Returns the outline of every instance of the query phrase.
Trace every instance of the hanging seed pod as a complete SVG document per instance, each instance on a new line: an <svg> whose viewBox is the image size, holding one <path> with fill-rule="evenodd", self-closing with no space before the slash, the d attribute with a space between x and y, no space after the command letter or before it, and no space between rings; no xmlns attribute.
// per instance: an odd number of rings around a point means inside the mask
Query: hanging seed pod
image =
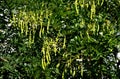
<svg viewBox="0 0 120 79"><path fill-rule="evenodd" d="M46 16L45 16L48 20L48 9L46 9Z"/></svg>
<svg viewBox="0 0 120 79"><path fill-rule="evenodd" d="M56 66L57 69L60 65L60 64L59 62Z"/></svg>
<svg viewBox="0 0 120 79"><path fill-rule="evenodd" d="M42 30L40 28L39 35L40 39L41 38L41 34Z"/></svg>
<svg viewBox="0 0 120 79"><path fill-rule="evenodd" d="M87 25L89 30L90 28L91 30L92 26L91 23L90 23Z"/></svg>
<svg viewBox="0 0 120 79"><path fill-rule="evenodd" d="M80 23L80 28L83 28L85 24L85 22L83 18L82 21Z"/></svg>
<svg viewBox="0 0 120 79"><path fill-rule="evenodd" d="M47 28L47 32L48 34L50 23L50 19L48 19Z"/></svg>
<svg viewBox="0 0 120 79"><path fill-rule="evenodd" d="M96 12L96 8L95 1L93 0L93 2L91 6L91 13L90 18L92 19L94 15Z"/></svg>
<svg viewBox="0 0 120 79"><path fill-rule="evenodd" d="M104 2L104 0L102 0L101 5L102 6Z"/></svg>
<svg viewBox="0 0 120 79"><path fill-rule="evenodd" d="M16 25L15 26L16 23L16 18L14 14L13 13L13 17L11 23L12 21L14 28Z"/></svg>
<svg viewBox="0 0 120 79"><path fill-rule="evenodd" d="M94 34L96 29L95 28L95 23L92 24L92 29L91 29L93 32Z"/></svg>
<svg viewBox="0 0 120 79"><path fill-rule="evenodd" d="M67 67L70 67L71 63L69 61L67 64Z"/></svg>
<svg viewBox="0 0 120 79"><path fill-rule="evenodd" d="M50 52L49 51L50 49L48 44L46 51L46 56L47 64L50 64L51 59L50 56Z"/></svg>
<svg viewBox="0 0 120 79"><path fill-rule="evenodd" d="M42 34L44 34L44 27L42 30Z"/></svg>
<svg viewBox="0 0 120 79"><path fill-rule="evenodd" d="M23 29L24 26L22 25L24 25L22 19L20 22L21 34L23 34L24 27Z"/></svg>
<svg viewBox="0 0 120 79"><path fill-rule="evenodd" d="M28 33L28 22L26 22L25 25L25 34L27 37Z"/></svg>
<svg viewBox="0 0 120 79"><path fill-rule="evenodd" d="M75 0L75 4L74 2L75 6L75 7L77 15L79 14L78 5L78 0Z"/></svg>
<svg viewBox="0 0 120 79"><path fill-rule="evenodd" d="M87 29L86 34L87 38L90 39L89 32Z"/></svg>
<svg viewBox="0 0 120 79"><path fill-rule="evenodd" d="M42 58L42 67L45 71L46 65L45 58Z"/></svg>
<svg viewBox="0 0 120 79"><path fill-rule="evenodd" d="M40 17L39 18L40 22L39 20L40 26L39 37L41 38L43 26L43 16L42 18L43 14L43 12L44 11L40 10Z"/></svg>
<svg viewBox="0 0 120 79"><path fill-rule="evenodd" d="M18 24L17 22L18 28L20 28L21 31L21 26L22 24L20 19L18 19Z"/></svg>
<svg viewBox="0 0 120 79"><path fill-rule="evenodd" d="M67 71L66 67L64 70L65 74Z"/></svg>
<svg viewBox="0 0 120 79"><path fill-rule="evenodd" d="M83 66L81 62L81 76L83 76Z"/></svg>
<svg viewBox="0 0 120 79"><path fill-rule="evenodd" d="M89 4L87 3L85 4L88 9L89 5Z"/></svg>
<svg viewBox="0 0 120 79"><path fill-rule="evenodd" d="M100 0L97 0L97 5L100 5Z"/></svg>
<svg viewBox="0 0 120 79"><path fill-rule="evenodd" d="M97 33L99 33L99 27L100 27L98 23L97 28Z"/></svg>
<svg viewBox="0 0 120 79"><path fill-rule="evenodd" d="M73 72L72 67L70 70L70 73L72 76Z"/></svg>
<svg viewBox="0 0 120 79"><path fill-rule="evenodd" d="M66 41L66 37L64 37L63 48L67 47L66 46L66 43L65 45Z"/></svg>
<svg viewBox="0 0 120 79"><path fill-rule="evenodd" d="M62 73L62 79L66 79L64 77L64 70Z"/></svg>
<svg viewBox="0 0 120 79"><path fill-rule="evenodd" d="M43 45L42 50L43 55L45 55L45 47Z"/></svg>
<svg viewBox="0 0 120 79"><path fill-rule="evenodd" d="M57 47L56 42L53 43L53 49L56 57Z"/></svg>
<svg viewBox="0 0 120 79"><path fill-rule="evenodd" d="M76 71L74 69L72 75L74 77L76 73Z"/></svg>

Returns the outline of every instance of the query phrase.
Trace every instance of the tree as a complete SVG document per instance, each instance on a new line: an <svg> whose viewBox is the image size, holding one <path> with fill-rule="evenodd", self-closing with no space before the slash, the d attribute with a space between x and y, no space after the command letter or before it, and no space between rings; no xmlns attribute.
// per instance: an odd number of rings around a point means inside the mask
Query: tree
<svg viewBox="0 0 120 79"><path fill-rule="evenodd" d="M117 47L119 44L119 39L116 35L119 31L119 14L120 14L119 10L120 4L119 0L113 0L109 1L105 0L97 0L99 1L91 0L54 0L44 0L40 1L36 0L18 0L20 1L15 0L13 1L9 0L4 3L12 2L8 5L12 8L8 9L10 13L10 20L11 26L14 30L7 31L16 34L11 39L10 44L15 50L14 52L2 54L3 57L1 59L5 58L8 61L4 61L0 64L3 64L0 69L2 78L6 77L8 78L36 78L47 79L60 78L64 79L71 78L75 79L79 78L86 79L93 79L110 78L108 79L114 78L116 79L120 77L115 73L119 74L118 69L115 65L116 61L114 54L115 51L119 49ZM6 76L5 73L9 74ZM2 23L5 24L7 23Z"/></svg>

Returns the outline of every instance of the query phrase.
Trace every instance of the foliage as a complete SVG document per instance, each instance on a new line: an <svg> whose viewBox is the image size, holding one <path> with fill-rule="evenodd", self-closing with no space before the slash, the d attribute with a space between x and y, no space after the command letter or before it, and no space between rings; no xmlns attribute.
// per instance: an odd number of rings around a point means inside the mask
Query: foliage
<svg viewBox="0 0 120 79"><path fill-rule="evenodd" d="M12 0L4 1L4 0L0 2L2 5L1 11L4 12L4 9L8 10L9 14L4 15L0 17L4 22L1 24L0 30L6 30L5 34L1 33L0 39L4 41L9 38L6 46L11 49L14 49L14 51L6 49L0 49L1 53L0 64L0 77L4 79L4 78L8 78L12 79L15 78L22 79L20 78L31 79L56 79L60 78L65 79L70 78L76 79L80 78L85 79L99 79L103 78L107 79L119 79L119 74L118 69L115 64L116 64L116 59L113 53L118 50L116 48L119 44L119 40L117 35L120 30L119 24L120 18L120 13L119 9L120 5L120 0L108 0L110 1L104 0L64 0L40 0L42 1L34 0ZM9 15L9 22L5 22L3 17L7 17L5 16ZM4 28L5 25L10 23L11 26ZM1 41L0 43L3 47L4 43L7 43ZM2 6L8 3L8 7ZM3 50L6 50L5 54Z"/></svg>

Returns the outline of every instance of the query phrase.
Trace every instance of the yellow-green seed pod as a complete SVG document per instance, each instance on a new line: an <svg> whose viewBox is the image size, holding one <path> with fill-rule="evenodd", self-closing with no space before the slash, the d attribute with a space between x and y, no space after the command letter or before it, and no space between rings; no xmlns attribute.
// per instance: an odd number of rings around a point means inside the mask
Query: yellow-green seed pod
<svg viewBox="0 0 120 79"><path fill-rule="evenodd" d="M42 58L42 67L45 71L46 65L45 58Z"/></svg>
<svg viewBox="0 0 120 79"><path fill-rule="evenodd" d="M55 54L56 56L57 48L56 43L53 44Z"/></svg>
<svg viewBox="0 0 120 79"><path fill-rule="evenodd" d="M99 2L96 4L100 5L100 0L96 0Z"/></svg>
<svg viewBox="0 0 120 79"><path fill-rule="evenodd" d="M66 41L66 37L64 37L63 48L67 47L66 46L66 43L65 45Z"/></svg>
<svg viewBox="0 0 120 79"><path fill-rule="evenodd" d="M57 43L59 39L57 35L56 39L56 43Z"/></svg>
<svg viewBox="0 0 120 79"><path fill-rule="evenodd" d="M72 72L72 67L70 70L70 74L72 75L73 71Z"/></svg>
<svg viewBox="0 0 120 79"><path fill-rule="evenodd" d="M93 2L91 6L91 11L90 18L92 19L94 14L96 13L96 8L95 1L93 0Z"/></svg>
<svg viewBox="0 0 120 79"><path fill-rule="evenodd" d="M14 28L16 23L16 18L14 14L13 15L13 19L12 17L13 23Z"/></svg>
<svg viewBox="0 0 120 79"><path fill-rule="evenodd" d="M45 47L43 45L42 50L43 55L45 55Z"/></svg>
<svg viewBox="0 0 120 79"><path fill-rule="evenodd" d="M75 7L77 15L79 14L78 5L78 0L75 0L75 4L74 2L75 6Z"/></svg>
<svg viewBox="0 0 120 79"><path fill-rule="evenodd" d="M21 21L21 27L20 25L21 29L21 34L23 34L24 26L23 25L23 21Z"/></svg>
<svg viewBox="0 0 120 79"><path fill-rule="evenodd" d="M40 39L41 38L41 34L42 30L40 28L39 35Z"/></svg>
<svg viewBox="0 0 120 79"><path fill-rule="evenodd" d="M42 34L44 34L44 27L42 30Z"/></svg>
<svg viewBox="0 0 120 79"><path fill-rule="evenodd" d="M90 19L92 19L93 15L91 11L90 14Z"/></svg>
<svg viewBox="0 0 120 79"><path fill-rule="evenodd" d="M100 27L98 23L97 28L97 32L99 32L99 27Z"/></svg>
<svg viewBox="0 0 120 79"><path fill-rule="evenodd" d="M34 41L35 35L33 33L32 39L32 43L34 43Z"/></svg>
<svg viewBox="0 0 120 79"><path fill-rule="evenodd" d="M87 29L86 34L88 39L90 39L90 37Z"/></svg>
<svg viewBox="0 0 120 79"><path fill-rule="evenodd" d="M62 74L62 79L64 79L64 70Z"/></svg>
<svg viewBox="0 0 120 79"><path fill-rule="evenodd" d="M85 24L85 22L83 18L82 21L80 23L80 28L83 28Z"/></svg>
<svg viewBox="0 0 120 79"><path fill-rule="evenodd" d="M67 64L67 67L70 67L71 63L69 61Z"/></svg>
<svg viewBox="0 0 120 79"><path fill-rule="evenodd" d="M66 67L64 70L65 74L67 71Z"/></svg>
<svg viewBox="0 0 120 79"><path fill-rule="evenodd" d="M50 19L48 19L47 28L47 33L49 31L50 21Z"/></svg>
<svg viewBox="0 0 120 79"><path fill-rule="evenodd" d="M83 76L83 65L81 63L81 76Z"/></svg>
<svg viewBox="0 0 120 79"><path fill-rule="evenodd" d="M49 47L47 45L46 54L46 58L48 62L50 57L49 52Z"/></svg>
<svg viewBox="0 0 120 79"><path fill-rule="evenodd" d="M93 23L92 26L92 31L95 32L95 23Z"/></svg>
<svg viewBox="0 0 120 79"><path fill-rule="evenodd" d="M27 26L28 22L26 22L25 25L25 34L27 37L28 33L28 24Z"/></svg>
<svg viewBox="0 0 120 79"><path fill-rule="evenodd" d="M72 75L74 77L76 73L76 71L74 69Z"/></svg>
<svg viewBox="0 0 120 79"><path fill-rule="evenodd" d="M60 65L60 63L59 63L56 65L57 69Z"/></svg>
<svg viewBox="0 0 120 79"><path fill-rule="evenodd" d="M104 2L104 0L102 0L101 5L102 6Z"/></svg>
<svg viewBox="0 0 120 79"><path fill-rule="evenodd" d="M45 16L48 20L48 9L46 9L46 16Z"/></svg>

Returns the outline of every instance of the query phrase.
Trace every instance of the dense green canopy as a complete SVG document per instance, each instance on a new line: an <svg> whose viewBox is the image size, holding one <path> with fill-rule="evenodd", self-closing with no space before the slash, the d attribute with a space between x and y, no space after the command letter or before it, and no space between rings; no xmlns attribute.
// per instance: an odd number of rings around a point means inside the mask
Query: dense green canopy
<svg viewBox="0 0 120 79"><path fill-rule="evenodd" d="M120 28L120 0L56 0L1 0L0 3L0 53L0 78L15 79L22 79L20 78L27 79L69 79L67 78L74 79L119 79L120 70L116 65L117 61L116 54L120 48L120 42L119 38Z"/></svg>

